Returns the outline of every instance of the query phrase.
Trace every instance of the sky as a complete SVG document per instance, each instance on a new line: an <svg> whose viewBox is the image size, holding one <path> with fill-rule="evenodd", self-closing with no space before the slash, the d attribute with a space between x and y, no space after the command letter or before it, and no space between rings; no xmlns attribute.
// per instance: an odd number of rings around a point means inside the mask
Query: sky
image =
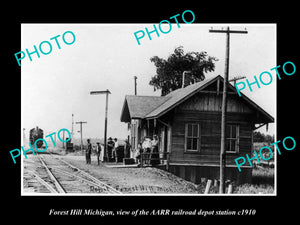
<svg viewBox="0 0 300 225"><path fill-rule="evenodd" d="M206 78L224 74L225 44L225 34L213 33L208 32L209 28L218 29L229 27L233 30L247 30L249 34L231 34L230 39L230 50L229 79L235 76L246 76L250 81L254 81L253 75L259 76L262 71L269 71L273 76L273 82L267 86L261 85L260 89L253 85L253 93L246 89L242 92L254 101L275 118L276 114L276 77L275 72L269 70L276 66L276 24L186 24L182 22L179 29L176 24L172 24L172 30L167 34L160 33L158 38L154 32L150 41L146 34L140 41L142 45L138 45L133 32L153 28L153 24L21 24L21 50L32 52L35 44L38 47L41 42L48 41L52 44L52 52L47 55L40 54L40 58L35 54L31 54L32 62L27 56L22 60L21 73L21 112L22 128L25 128L26 138L30 129L38 126L44 130L45 135L66 128L71 131L72 127L72 114L74 114L74 122L84 121L88 123L83 125L83 138L102 138L104 133L105 95L90 95L90 91L99 91L109 89L108 118L108 136L124 139L129 135L126 124L119 121L125 95L134 94L134 76L137 76L137 95L151 95L160 96L160 91L155 91L149 84L150 78L156 74L156 67L150 61L150 57L157 56L165 59L179 46L183 46L185 52L194 51L204 51L220 60L215 63L215 71L206 74ZM74 43L67 46L60 37L67 31L72 31L75 35L76 39ZM79 125L75 124L73 138L79 138ZM268 133L274 135L275 125L270 123ZM61 49L58 49L54 39L50 42L50 38L57 36ZM72 40L71 36L65 35L67 42ZM47 46L43 44L43 49L47 52ZM265 127L259 131L266 132Z"/></svg>

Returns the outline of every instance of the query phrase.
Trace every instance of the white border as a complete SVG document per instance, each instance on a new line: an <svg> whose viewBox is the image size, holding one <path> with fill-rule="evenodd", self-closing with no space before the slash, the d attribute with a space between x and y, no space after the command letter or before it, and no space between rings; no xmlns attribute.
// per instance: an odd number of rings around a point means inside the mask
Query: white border
<svg viewBox="0 0 300 225"><path fill-rule="evenodd" d="M223 196L227 197L232 196L277 196L277 151L274 150L275 155L274 158L275 165L274 166L274 194L187 194L183 193L177 194L146 194L142 193L128 194L102 194L80 193L52 194L46 193L32 193L24 192L23 187L23 160L24 156L22 153L21 164L21 196L195 196L199 197L206 196ZM276 61L276 65L278 64L277 59L278 55L277 54L277 23L258 23L260 24L252 23L202 23L193 23L193 25L204 26L255 26L275 26L275 41L276 45L275 47ZM49 25L76 25L93 26L97 25L106 26L113 26L118 25L127 26L148 24L150 23L130 23L126 24L110 23L99 24L99 23L92 24L78 23L64 24L42 23ZM275 141L277 141L277 79L275 79L276 90L275 113L274 129L275 137ZM22 107L21 109L21 143L23 147L23 122ZM180 26L190 26L190 24L182 24L181 22ZM21 76L21 94L22 92L22 75ZM24 24L36 24L34 23L21 23ZM21 27L21 36L22 34L22 25ZM21 96L21 103L22 101L22 94ZM22 74L22 69L20 73Z"/></svg>

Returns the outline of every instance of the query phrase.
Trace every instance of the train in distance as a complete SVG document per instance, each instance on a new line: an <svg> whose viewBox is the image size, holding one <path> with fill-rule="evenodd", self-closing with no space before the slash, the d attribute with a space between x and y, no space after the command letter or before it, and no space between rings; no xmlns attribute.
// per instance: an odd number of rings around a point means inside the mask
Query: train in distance
<svg viewBox="0 0 300 225"><path fill-rule="evenodd" d="M33 146L36 140L39 139L43 139L44 135L44 133L42 129L37 126L35 127L37 128L32 128L30 131L29 136L29 140L32 146ZM42 148L44 143L42 142L44 141L41 140L37 141L36 145L38 148Z"/></svg>

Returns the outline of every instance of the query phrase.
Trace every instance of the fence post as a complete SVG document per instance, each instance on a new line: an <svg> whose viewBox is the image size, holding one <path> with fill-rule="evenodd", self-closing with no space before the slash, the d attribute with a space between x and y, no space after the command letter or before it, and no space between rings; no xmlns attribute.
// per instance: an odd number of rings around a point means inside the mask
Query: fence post
<svg viewBox="0 0 300 225"><path fill-rule="evenodd" d="M233 189L233 185L231 184L229 184L228 190L228 194L232 194Z"/></svg>
<svg viewBox="0 0 300 225"><path fill-rule="evenodd" d="M208 194L209 192L210 187L212 182L212 180L208 179L207 183L204 194Z"/></svg>

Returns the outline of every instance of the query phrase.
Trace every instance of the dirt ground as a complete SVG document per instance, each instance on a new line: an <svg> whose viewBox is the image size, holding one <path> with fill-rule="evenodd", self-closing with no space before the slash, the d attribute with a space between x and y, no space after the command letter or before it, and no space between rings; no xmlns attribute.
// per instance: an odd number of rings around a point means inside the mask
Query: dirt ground
<svg viewBox="0 0 300 225"><path fill-rule="evenodd" d="M176 176L166 171L152 167L140 168L126 168L122 167L118 168L111 166L116 166L116 163L102 163L98 167L96 155L91 154L92 164L87 165L85 161L85 157L78 152L74 153L70 153L66 155L64 151L52 151L50 152L59 157L96 177L124 194L176 194L203 194L206 186L206 180L197 185ZM253 169L253 184L234 185L233 190L233 194L270 194L274 193L274 168L260 169ZM44 193L45 189L27 173L24 173L24 183L23 187L25 192L37 192ZM24 167L38 172L38 164L35 163L35 156L31 156L26 160L24 160ZM211 186L209 193L212 194L218 194L218 186ZM88 193L101 194L98 188L88 190ZM122 163L118 163L118 166L122 166Z"/></svg>
<svg viewBox="0 0 300 225"><path fill-rule="evenodd" d="M112 186L123 193L138 194L164 193L181 194L185 193L194 194L198 193L197 185L190 182L184 180L168 172L160 169L150 167L142 168L117 168L107 167L104 165L111 166L116 164L114 163L102 163L98 167L96 156L92 156L92 163L88 165L85 162L85 156L77 156L67 155L63 157L62 155L63 159L98 178L103 181ZM97 192L96 188L94 192Z"/></svg>

